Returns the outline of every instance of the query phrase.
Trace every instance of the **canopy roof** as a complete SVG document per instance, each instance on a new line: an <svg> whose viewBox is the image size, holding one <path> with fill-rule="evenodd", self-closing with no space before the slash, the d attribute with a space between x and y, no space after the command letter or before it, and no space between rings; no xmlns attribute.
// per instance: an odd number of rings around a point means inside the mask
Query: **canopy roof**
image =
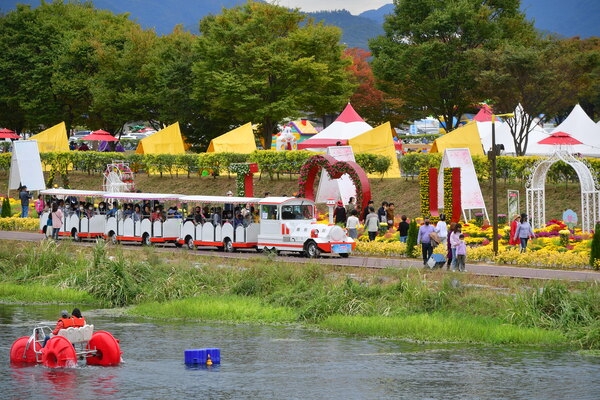
<svg viewBox="0 0 600 400"><path fill-rule="evenodd" d="M30 137L29 140L34 140L38 142L38 148L40 153L62 151L69 151L69 146L65 122L62 122Z"/></svg>
<svg viewBox="0 0 600 400"><path fill-rule="evenodd" d="M389 121L379 126L348 140L348 144L351 145L354 153L368 153L386 156L391 159L392 164L385 176L387 178L400 178L400 172L395 143L393 139L393 130Z"/></svg>
<svg viewBox="0 0 600 400"><path fill-rule="evenodd" d="M177 122L145 138L140 140L136 149L137 154L185 154L185 147L178 122Z"/></svg>
<svg viewBox="0 0 600 400"><path fill-rule="evenodd" d="M334 146L338 144L347 144L347 140L351 139L369 130L374 128L363 120L354 109L349 102L343 111L334 122L313 137L303 141L298 144L298 149L315 149L322 150L327 147Z"/></svg>
<svg viewBox="0 0 600 400"><path fill-rule="evenodd" d="M232 130L216 138L212 139L206 152L213 152L217 153L228 152L244 154L249 154L256 150L256 144L251 122L248 123Z"/></svg>
<svg viewBox="0 0 600 400"><path fill-rule="evenodd" d="M430 151L432 153L442 153L449 148L468 148L472 156L473 155L484 155L478 122L472 121L467 124L452 131L435 140Z"/></svg>

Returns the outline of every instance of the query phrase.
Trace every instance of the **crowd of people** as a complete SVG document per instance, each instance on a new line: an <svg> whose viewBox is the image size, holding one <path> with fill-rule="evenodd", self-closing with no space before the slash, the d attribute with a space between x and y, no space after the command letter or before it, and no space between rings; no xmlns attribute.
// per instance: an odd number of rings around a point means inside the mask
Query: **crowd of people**
<svg viewBox="0 0 600 400"><path fill-rule="evenodd" d="M362 223L370 241L374 241L382 230L394 228L398 230L400 242L407 243L410 224L406 215L401 215L399 224L395 226L395 204L384 201L376 211L373 200L369 200L367 206L363 209L360 218L358 215L355 200L352 196L349 202L344 208L343 201L338 201L334 210L334 223L346 227L349 237L357 240L358 228ZM457 222L446 223L446 217L442 212L434 226L428 218L424 218L423 222L419 227L417 237L417 245L421 247L422 258L424 266L428 266L434 250L439 244L444 244L447 250L444 263L448 270L464 272L466 268L467 247L461 224ZM515 215L510 225L509 245L518 246L521 252L526 252L528 240L535 237L531 224L527 220L527 214Z"/></svg>

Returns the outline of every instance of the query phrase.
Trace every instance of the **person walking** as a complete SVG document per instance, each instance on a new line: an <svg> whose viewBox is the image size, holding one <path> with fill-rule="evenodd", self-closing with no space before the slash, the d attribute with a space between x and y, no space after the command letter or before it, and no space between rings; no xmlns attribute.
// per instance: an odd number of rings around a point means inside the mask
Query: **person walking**
<svg viewBox="0 0 600 400"><path fill-rule="evenodd" d="M373 207L370 207L367 215L365 219L365 227L368 232L369 240L372 241L376 239L379 229L379 216L375 211Z"/></svg>
<svg viewBox="0 0 600 400"><path fill-rule="evenodd" d="M424 266L427 266L427 262L433 253L433 247L431 243L431 239L430 235L436 230L430 223L429 217L424 219L424 224L419 227L418 235L417 240L417 244L421 244L422 250L423 262Z"/></svg>
<svg viewBox="0 0 600 400"><path fill-rule="evenodd" d="M52 206L51 218L52 220L52 238L56 240L58 240L59 232L63 224L63 217L64 215L61 209L59 208L57 203L53 203Z"/></svg>
<svg viewBox="0 0 600 400"><path fill-rule="evenodd" d="M509 245L514 246L516 246L520 244L520 240L517 238L515 238L516 231L518 226L520 222L520 214L519 216L518 214L514 216L512 222L511 220L510 228Z"/></svg>
<svg viewBox="0 0 600 400"><path fill-rule="evenodd" d="M39 218L40 217L41 218L45 208L45 202L42 195L40 194L39 194L37 199L34 202L34 207Z"/></svg>
<svg viewBox="0 0 600 400"><path fill-rule="evenodd" d="M466 243L464 239L464 234L461 233L459 236L459 242L456 248L456 255L457 259L456 264L457 269L461 272L465 272L466 270L465 266L466 260L467 249L466 248Z"/></svg>
<svg viewBox="0 0 600 400"><path fill-rule="evenodd" d="M347 219L346 223L346 227L348 231L348 236L352 238L353 239L357 239L357 230L359 222L358 216L357 218L358 213L356 209L352 209L350 212L350 216Z"/></svg>
<svg viewBox="0 0 600 400"><path fill-rule="evenodd" d="M526 251L529 238L536 238L530 223L528 221L527 214L523 213L520 218L520 222L517 226L514 238L520 240L520 252L523 253Z"/></svg>
<svg viewBox="0 0 600 400"><path fill-rule="evenodd" d="M343 227L345 227L346 226L347 216L346 208L344 206L342 200L338 200L336 206L334 210L334 223Z"/></svg>
<svg viewBox="0 0 600 400"><path fill-rule="evenodd" d="M32 197L31 193L28 190L26 185L23 185L20 189L19 194L19 198L21 202L21 218L27 218L28 216L29 206L29 202Z"/></svg>
<svg viewBox="0 0 600 400"><path fill-rule="evenodd" d="M405 243L407 242L408 234L410 226L410 225L407 221L407 216L402 214L401 218L401 222L400 222L398 227L399 233L399 238L400 242Z"/></svg>
<svg viewBox="0 0 600 400"><path fill-rule="evenodd" d="M453 272L454 271L456 270L456 263L457 259L456 254L456 249L459 243L460 239L460 235L462 232L462 228L461 224L457 223L454 228L454 229L450 234L450 243L452 254L452 260L450 266Z"/></svg>

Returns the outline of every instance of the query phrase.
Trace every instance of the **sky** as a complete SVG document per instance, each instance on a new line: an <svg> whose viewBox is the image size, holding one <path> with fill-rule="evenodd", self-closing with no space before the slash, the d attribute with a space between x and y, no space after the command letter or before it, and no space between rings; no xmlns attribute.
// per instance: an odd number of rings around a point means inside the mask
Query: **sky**
<svg viewBox="0 0 600 400"><path fill-rule="evenodd" d="M356 15L368 10L377 9L387 4L391 4L393 0L312 0L271 0L272 2L281 6L292 8L299 8L305 12L310 12L328 10L339 10L343 9L348 10L351 14Z"/></svg>

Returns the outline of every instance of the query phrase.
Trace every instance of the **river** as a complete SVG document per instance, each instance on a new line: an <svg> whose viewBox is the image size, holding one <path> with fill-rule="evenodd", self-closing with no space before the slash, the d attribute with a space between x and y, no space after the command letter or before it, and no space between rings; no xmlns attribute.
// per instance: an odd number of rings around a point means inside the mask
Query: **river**
<svg viewBox="0 0 600 400"><path fill-rule="evenodd" d="M52 370L42 366L14 367L9 364L9 348L16 338L29 335L34 325L54 325L54 317L64 307L0 305L0 338L2 357L0 368L0 397L4 399L171 399L195 398L208 399L535 399L600 399L600 357L560 349L511 347L491 347L482 345L413 343L404 341L347 337L290 326L272 326L187 322L160 322L111 315L101 310L82 310L88 321L98 329L107 330L120 340L124 362L118 367L86 366L82 361L77 368ZM221 349L221 363L208 367L192 368L184 366L184 350L208 347Z"/></svg>

